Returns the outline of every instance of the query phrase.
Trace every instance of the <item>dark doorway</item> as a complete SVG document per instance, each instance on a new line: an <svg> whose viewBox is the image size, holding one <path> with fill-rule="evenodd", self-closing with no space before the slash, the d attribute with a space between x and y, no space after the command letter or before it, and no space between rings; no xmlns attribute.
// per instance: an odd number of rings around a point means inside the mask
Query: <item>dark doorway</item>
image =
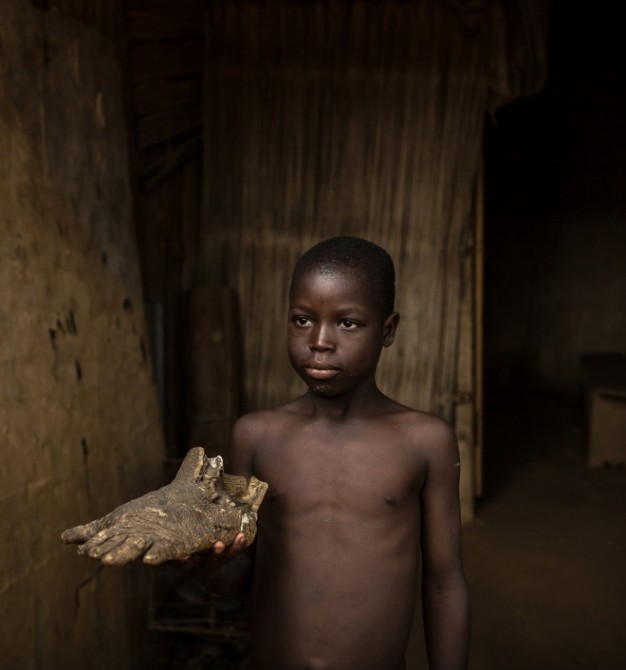
<svg viewBox="0 0 626 670"><path fill-rule="evenodd" d="M485 495L502 487L514 466L538 456L537 440L531 439L514 454L498 437L499 424L512 433L530 429L533 421L541 423L549 407L583 430L583 384L580 356L586 352L623 350L626 339L626 141L626 62L616 6L606 0L593 5L557 0L552 9L548 46L548 74L545 88L539 95L516 102L498 111L486 128L485 315Z"/></svg>
<svg viewBox="0 0 626 670"><path fill-rule="evenodd" d="M617 669L623 666L621 621L625 618L623 562L626 558L623 520L626 509L626 471L622 468L592 469L587 466L586 416L581 358L582 353L626 350L626 68L618 5L604 0L595 4L561 1L554 3L549 34L548 78L543 93L500 109L486 129L485 204L485 382L484 497L479 501L476 522L465 530L464 548L473 604L472 670L500 669L569 670L573 668Z"/></svg>

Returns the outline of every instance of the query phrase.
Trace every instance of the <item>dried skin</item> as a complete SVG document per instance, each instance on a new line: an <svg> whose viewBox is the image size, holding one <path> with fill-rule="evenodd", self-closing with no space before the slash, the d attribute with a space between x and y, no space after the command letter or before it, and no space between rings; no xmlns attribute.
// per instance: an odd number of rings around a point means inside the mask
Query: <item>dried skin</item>
<svg viewBox="0 0 626 670"><path fill-rule="evenodd" d="M222 457L208 458L201 447L189 450L173 481L164 487L121 505L105 516L84 525L68 529L61 534L64 542L79 545L78 553L112 565L123 565L142 556L145 563L158 564L171 560L184 560L192 554L206 551L219 541L227 545L231 544L238 533L244 533L246 546L252 543L256 534L257 513L267 489L267 484L253 477L249 479L224 473Z"/></svg>

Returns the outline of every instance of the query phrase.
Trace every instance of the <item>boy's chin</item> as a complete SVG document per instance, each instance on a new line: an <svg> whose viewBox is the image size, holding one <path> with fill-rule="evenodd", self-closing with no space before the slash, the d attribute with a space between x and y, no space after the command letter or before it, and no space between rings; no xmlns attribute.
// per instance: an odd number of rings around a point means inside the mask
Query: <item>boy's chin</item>
<svg viewBox="0 0 626 670"><path fill-rule="evenodd" d="M314 383L310 382L307 384L310 391L316 395L328 398L340 397L349 391L339 385L326 382L319 381Z"/></svg>
<svg viewBox="0 0 626 670"><path fill-rule="evenodd" d="M329 397L337 394L338 392L334 385L326 381L320 380L313 380L304 376L301 376L307 387L310 392L315 394Z"/></svg>

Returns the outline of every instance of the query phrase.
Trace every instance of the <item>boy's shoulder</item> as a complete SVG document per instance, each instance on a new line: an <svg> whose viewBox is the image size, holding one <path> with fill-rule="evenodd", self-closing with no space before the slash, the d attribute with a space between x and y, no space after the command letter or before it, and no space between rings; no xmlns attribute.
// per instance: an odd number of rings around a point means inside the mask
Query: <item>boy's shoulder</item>
<svg viewBox="0 0 626 670"><path fill-rule="evenodd" d="M395 403L395 408L388 416L394 429L394 433L419 450L420 454L427 460L438 457L445 453L453 456L457 451L457 445L455 432L451 425L442 418L429 412L414 409Z"/></svg>
<svg viewBox="0 0 626 670"><path fill-rule="evenodd" d="M252 439L256 440L266 437L270 437L278 431L282 431L292 423L297 420L298 415L294 402L274 408L249 412L239 417L235 423L233 430L236 438L243 439Z"/></svg>
<svg viewBox="0 0 626 670"><path fill-rule="evenodd" d="M418 453L425 462L443 457L454 457L457 452L456 435L450 424L443 419L431 413L411 408L385 397L382 402L371 408L365 419L365 424L361 423L361 430L389 431L399 441ZM236 421L233 431L233 437L238 449L250 450L254 451L266 444L275 444L281 442L286 435L293 436L308 420L306 404L297 399L275 408L251 412L243 415Z"/></svg>
<svg viewBox="0 0 626 670"><path fill-rule="evenodd" d="M249 412L239 417L233 426L230 453L231 451L231 464L234 474L241 474L247 477L254 473L254 462L257 454L263 451L269 446L280 442L293 426L298 416L288 404L279 408Z"/></svg>
<svg viewBox="0 0 626 670"><path fill-rule="evenodd" d="M397 401L386 398L387 403L382 413L388 416L395 422L399 422L405 429L422 433L426 433L429 437L443 437L449 435L453 430L449 423L442 418L434 414L427 411L415 409L399 403Z"/></svg>

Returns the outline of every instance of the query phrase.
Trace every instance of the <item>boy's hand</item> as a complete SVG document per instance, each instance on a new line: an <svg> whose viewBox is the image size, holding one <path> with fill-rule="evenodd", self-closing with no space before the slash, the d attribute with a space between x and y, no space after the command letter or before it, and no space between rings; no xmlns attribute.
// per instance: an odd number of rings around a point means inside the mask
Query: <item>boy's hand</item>
<svg viewBox="0 0 626 670"><path fill-rule="evenodd" d="M210 550L216 560L229 560L252 542L256 533L257 512L267 488L266 484L253 477L247 484L244 478L223 476L223 464L220 456L208 459L200 447L188 452L174 480L166 486L122 505L103 517L87 524L66 530L61 537L67 543L79 544L78 553L112 565L122 565L141 556L146 564L159 564L172 560L185 561L190 555Z"/></svg>
<svg viewBox="0 0 626 670"><path fill-rule="evenodd" d="M199 570L205 573L214 573L220 570L223 565L236 558L243 550L246 546L246 538L243 533L239 533L235 538L232 544L227 546L222 542L216 542L211 549L205 552L193 554L184 559L172 561L172 565L187 573L193 573Z"/></svg>

